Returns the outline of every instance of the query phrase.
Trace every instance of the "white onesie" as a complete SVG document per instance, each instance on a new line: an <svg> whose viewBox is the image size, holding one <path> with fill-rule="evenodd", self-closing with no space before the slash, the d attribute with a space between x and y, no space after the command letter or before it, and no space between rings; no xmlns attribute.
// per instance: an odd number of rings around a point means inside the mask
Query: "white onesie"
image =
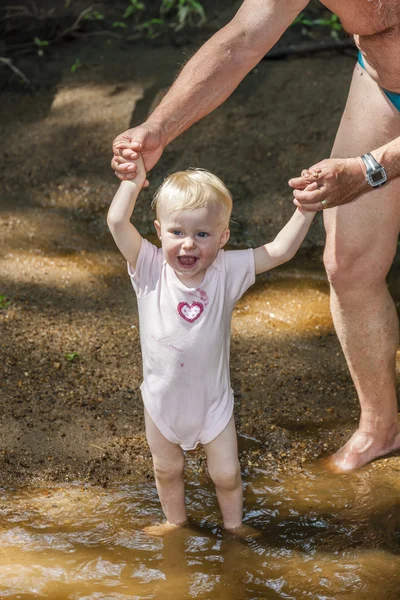
<svg viewBox="0 0 400 600"><path fill-rule="evenodd" d="M128 263L128 269L133 287L137 294L144 378L141 389L144 405L158 429L170 441L178 444L185 450L194 449L198 443L206 444L216 438L228 424L233 412L233 393L230 383L229 361L231 316L234 304L255 281L254 250L219 251L214 262L207 270L202 284L196 288L188 288L179 280L174 271L163 258L163 251L143 238L135 270Z"/></svg>

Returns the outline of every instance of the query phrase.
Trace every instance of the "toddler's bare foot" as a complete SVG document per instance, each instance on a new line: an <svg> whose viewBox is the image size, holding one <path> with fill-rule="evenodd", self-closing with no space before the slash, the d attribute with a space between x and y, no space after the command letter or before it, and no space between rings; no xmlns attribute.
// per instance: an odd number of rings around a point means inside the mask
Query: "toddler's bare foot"
<svg viewBox="0 0 400 600"><path fill-rule="evenodd" d="M164 522L166 523L162 523L155 525L153 525L143 528L143 532L147 534L152 536L161 537L179 529L185 526L187 523L177 524L172 524L168 522Z"/></svg>
<svg viewBox="0 0 400 600"><path fill-rule="evenodd" d="M232 528L230 529L226 528L226 531L241 539L247 540L254 539L261 536L262 532L248 525L243 524L238 527Z"/></svg>
<svg viewBox="0 0 400 600"><path fill-rule="evenodd" d="M392 434L389 439L378 439L360 431L356 431L350 439L345 445L329 458L322 461L328 469L334 472L341 473L349 472L362 467L374 460L387 455L395 451L400 450L400 433Z"/></svg>

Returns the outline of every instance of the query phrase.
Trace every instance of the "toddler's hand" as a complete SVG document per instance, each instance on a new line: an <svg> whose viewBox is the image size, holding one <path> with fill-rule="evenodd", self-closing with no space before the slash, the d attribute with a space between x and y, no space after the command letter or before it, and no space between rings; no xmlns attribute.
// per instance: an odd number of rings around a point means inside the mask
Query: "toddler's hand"
<svg viewBox="0 0 400 600"><path fill-rule="evenodd" d="M149 183L146 179L146 173L143 159L141 154L137 153L138 155L136 159L132 159L128 162L133 166L132 171L134 167L135 177L132 181L137 184L140 188L144 187L148 187ZM123 158L119 156L114 156L113 160L118 164L125 164L129 161L127 161Z"/></svg>

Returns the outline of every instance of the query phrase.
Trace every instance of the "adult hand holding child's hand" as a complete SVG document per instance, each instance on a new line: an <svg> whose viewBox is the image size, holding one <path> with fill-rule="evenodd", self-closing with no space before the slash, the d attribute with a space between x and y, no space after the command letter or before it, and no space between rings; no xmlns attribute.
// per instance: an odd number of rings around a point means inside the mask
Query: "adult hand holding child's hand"
<svg viewBox="0 0 400 600"><path fill-rule="evenodd" d="M126 131L118 135L113 142L113 149L114 155L111 162L111 166L114 170L116 175L121 181L128 180L133 180L137 174L137 167L136 162L140 153L143 159L146 172L148 172L158 161L163 152L164 146L162 139L162 133L160 129L154 126L144 123L144 124ZM147 187L150 183L146 180L143 187Z"/></svg>
<svg viewBox="0 0 400 600"><path fill-rule="evenodd" d="M346 159L326 159L302 171L300 177L290 179L288 183L293 189L293 203L298 207L306 211L320 211L326 208L330 208L350 202L366 191L370 189L365 179L365 169L360 158L350 158Z"/></svg>

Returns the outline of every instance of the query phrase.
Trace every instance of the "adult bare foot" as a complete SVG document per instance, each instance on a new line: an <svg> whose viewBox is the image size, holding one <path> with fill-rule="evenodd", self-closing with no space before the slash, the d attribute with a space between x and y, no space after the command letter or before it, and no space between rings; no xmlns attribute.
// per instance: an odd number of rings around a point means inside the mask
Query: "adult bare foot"
<svg viewBox="0 0 400 600"><path fill-rule="evenodd" d="M387 455L395 451L400 450L400 434L398 430L388 438L381 440L377 439L370 434L357 430L345 445L329 458L322 461L329 470L340 473L349 472L362 467L376 459Z"/></svg>
<svg viewBox="0 0 400 600"><path fill-rule="evenodd" d="M143 528L143 532L147 534L152 536L161 537L180 529L186 525L186 523L178 524L171 524L167 522L153 525Z"/></svg>

